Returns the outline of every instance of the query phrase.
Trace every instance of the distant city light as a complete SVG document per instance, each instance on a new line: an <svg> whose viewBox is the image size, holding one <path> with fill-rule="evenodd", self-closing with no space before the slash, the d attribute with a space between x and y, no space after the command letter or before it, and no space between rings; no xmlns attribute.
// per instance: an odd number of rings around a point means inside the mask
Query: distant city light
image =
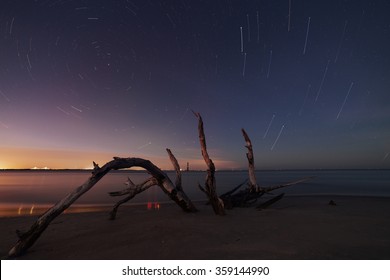
<svg viewBox="0 0 390 280"><path fill-rule="evenodd" d="M46 167L40 168L35 166L35 167L29 169L34 170L49 170L52 168Z"/></svg>

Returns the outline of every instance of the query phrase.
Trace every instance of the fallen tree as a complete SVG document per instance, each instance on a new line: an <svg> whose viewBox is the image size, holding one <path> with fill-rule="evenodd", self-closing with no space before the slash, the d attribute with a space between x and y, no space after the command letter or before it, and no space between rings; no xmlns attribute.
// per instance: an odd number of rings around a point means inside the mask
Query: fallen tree
<svg viewBox="0 0 390 280"><path fill-rule="evenodd" d="M182 189L177 189L165 173L151 162L141 158L123 158L115 157L113 160L100 167L94 162L94 168L92 174L85 183L80 186L70 193L39 217L35 223L31 227L28 231L23 233L18 230L18 235L19 239L9 252L7 258L13 258L24 254L36 241L54 219L64 211L81 196L88 191L111 170L115 170L136 167L141 167L145 169L151 174L153 178L141 184L136 192L141 192L155 183L178 205L186 212L196 212L197 210L195 206L183 191Z"/></svg>

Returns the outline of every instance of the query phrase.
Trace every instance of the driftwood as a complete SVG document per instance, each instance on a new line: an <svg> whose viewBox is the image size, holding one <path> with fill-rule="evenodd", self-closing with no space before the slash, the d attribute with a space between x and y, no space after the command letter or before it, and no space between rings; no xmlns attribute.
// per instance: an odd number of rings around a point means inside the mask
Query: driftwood
<svg viewBox="0 0 390 280"><path fill-rule="evenodd" d="M265 193L264 189L259 186L256 180L254 158L252 144L250 139L248 135L244 129L242 129L243 136L246 143L245 147L246 147L248 151L246 154L248 162L248 171L249 179L248 188L245 189L238 192L235 192L244 184L241 184L232 190L228 192L221 196L221 199L223 199L225 206L226 204L229 208L240 207L247 207L252 205Z"/></svg>
<svg viewBox="0 0 390 280"><path fill-rule="evenodd" d="M133 198L138 194L141 193L146 190L153 186L157 185L160 183L153 177L152 177L147 179L147 180L140 184L136 185L132 182L130 178L128 178L125 184L129 187L125 189L126 190L115 192L110 192L109 195L112 196L118 196L127 195L125 198L117 202L114 206L109 215L110 220L115 220L117 212L119 206L127 202Z"/></svg>
<svg viewBox="0 0 390 280"><path fill-rule="evenodd" d="M89 190L102 178L110 171L120 169L129 168L137 166L146 169L158 183L162 190L186 212L195 212L197 210L191 201L182 190L178 190L173 184L167 175L150 161L140 158L121 158L115 157L114 159L100 168L94 161L94 169L91 176L85 183L74 190L39 217L27 232L23 233L19 233L19 239L15 246L10 249L7 258L13 258L19 256L26 252L36 241L53 220L65 210L81 196Z"/></svg>
<svg viewBox="0 0 390 280"><path fill-rule="evenodd" d="M119 206L127 202L133 198L138 194L142 192L155 185L158 185L159 183L153 176L142 183L137 185L132 182L130 178L128 178L125 184L129 187L121 191L111 192L108 194L111 196L120 196L127 195L127 197L117 202L114 206L110 213L110 219L115 220L117 212ZM170 149L166 149L172 164L176 172L176 176L175 185L177 190L183 191L182 187L181 172L180 167L177 160L173 154Z"/></svg>
<svg viewBox="0 0 390 280"><path fill-rule="evenodd" d="M183 190L182 187L181 172L179 164L176 158L173 154L170 149L166 149L166 150L168 154L172 164L176 172L176 176L175 183L176 189L181 190Z"/></svg>
<svg viewBox="0 0 390 280"><path fill-rule="evenodd" d="M215 214L223 216L225 213L223 200L218 197L216 190L215 170L215 166L213 162L210 158L207 151L206 140L205 136L204 131L203 121L201 115L198 113L193 112L198 119L198 132L202 155L205 162L208 168L207 170L207 174L205 182L205 187L198 185L201 190L206 194L213 209Z"/></svg>
<svg viewBox="0 0 390 280"><path fill-rule="evenodd" d="M224 202L226 208L243 207L248 207L252 205L257 202L257 200L265 194L269 193L274 190L298 184L304 182L313 178L314 177L307 177L300 179L296 181L290 182L284 184L267 187L261 187L257 182L255 174L255 168L253 150L251 141L248 135L244 129L242 129L243 136L246 143L245 147L247 148L248 170L249 179L248 188L237 192L238 190L244 183L236 187L232 190L222 195L221 198ZM284 194L282 194L267 201L261 204L256 207L258 209L263 209L267 207L276 202L282 198Z"/></svg>
<svg viewBox="0 0 390 280"><path fill-rule="evenodd" d="M240 191L237 190L242 187L243 184L241 184L225 194L222 195L221 198L224 202L226 209L231 209L235 207L249 207L253 205L259 199L264 195L268 195L271 191L282 188L295 185L310 180L315 177L306 177L301 179L283 184L267 187L263 187L261 191L257 192L250 191L250 187ZM280 200L283 196L278 199L274 201L273 198L269 201L273 201L270 205ZM264 202L265 205L268 201Z"/></svg>
<svg viewBox="0 0 390 280"><path fill-rule="evenodd" d="M261 189L256 180L255 171L254 158L252 145L251 141L249 137L244 129L242 129L242 133L246 143L245 147L249 150L246 154L248 161L248 169L250 185L249 184L250 191L252 191L259 192Z"/></svg>
<svg viewBox="0 0 390 280"><path fill-rule="evenodd" d="M267 193L268 193L274 190L278 189L295 185L312 179L316 177L314 176L308 176L295 181L290 182L279 185L272 186L264 188L264 192Z"/></svg>
<svg viewBox="0 0 390 280"><path fill-rule="evenodd" d="M284 194L285 193L283 193L279 195L263 203L262 203L256 207L257 211L258 209L259 211L267 208L271 205L283 198Z"/></svg>

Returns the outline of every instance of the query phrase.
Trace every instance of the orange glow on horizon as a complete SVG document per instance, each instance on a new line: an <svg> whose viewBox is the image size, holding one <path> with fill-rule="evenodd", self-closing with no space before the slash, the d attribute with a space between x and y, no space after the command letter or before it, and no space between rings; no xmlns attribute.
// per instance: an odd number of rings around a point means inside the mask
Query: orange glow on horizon
<svg viewBox="0 0 390 280"><path fill-rule="evenodd" d="M65 150L35 149L7 147L8 148L0 147L0 153L2 156L2 160L0 164L0 169L93 169L93 161L97 162L100 166L109 161L112 160L112 157L117 155L108 155L108 153L91 151L71 151Z"/></svg>
<svg viewBox="0 0 390 280"><path fill-rule="evenodd" d="M94 161L101 166L113 159L113 156L126 157L134 156L144 158L150 161L161 169L166 170L172 170L173 168L168 156L148 156L136 155L129 153L129 155L96 151L80 151L41 149L35 149L7 147L0 147L0 153L2 157L0 164L0 169L34 169L38 170L42 169L81 169L92 170L93 166L92 162ZM189 162L190 170L206 170L207 166L201 156L194 155L194 157L188 158L181 158L178 153L176 156L182 169L186 170L186 163ZM225 160L217 158L213 158L217 170L226 169L240 169L239 163L229 160ZM143 170L139 167L133 167L132 170Z"/></svg>

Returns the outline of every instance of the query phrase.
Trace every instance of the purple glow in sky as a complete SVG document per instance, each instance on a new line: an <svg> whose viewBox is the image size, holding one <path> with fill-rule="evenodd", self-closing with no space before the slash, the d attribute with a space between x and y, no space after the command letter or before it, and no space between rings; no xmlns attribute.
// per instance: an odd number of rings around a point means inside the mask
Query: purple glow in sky
<svg viewBox="0 0 390 280"><path fill-rule="evenodd" d="M68 168L89 168L93 161L103 164L114 156L137 156L149 159L162 168L172 168L164 148L171 148L183 168L188 161L192 167L204 169L197 136L197 120L190 110L202 113L209 151L218 169L246 168L245 145L240 130L244 127L253 142L257 169L286 168L390 168L390 21L388 15L390 4L387 0L357 1L290 1L286 0L266 1L140 1L103 1L99 0L67 1L50 0L20 1L3 0L0 4L0 168L29 168L33 167Z"/></svg>

